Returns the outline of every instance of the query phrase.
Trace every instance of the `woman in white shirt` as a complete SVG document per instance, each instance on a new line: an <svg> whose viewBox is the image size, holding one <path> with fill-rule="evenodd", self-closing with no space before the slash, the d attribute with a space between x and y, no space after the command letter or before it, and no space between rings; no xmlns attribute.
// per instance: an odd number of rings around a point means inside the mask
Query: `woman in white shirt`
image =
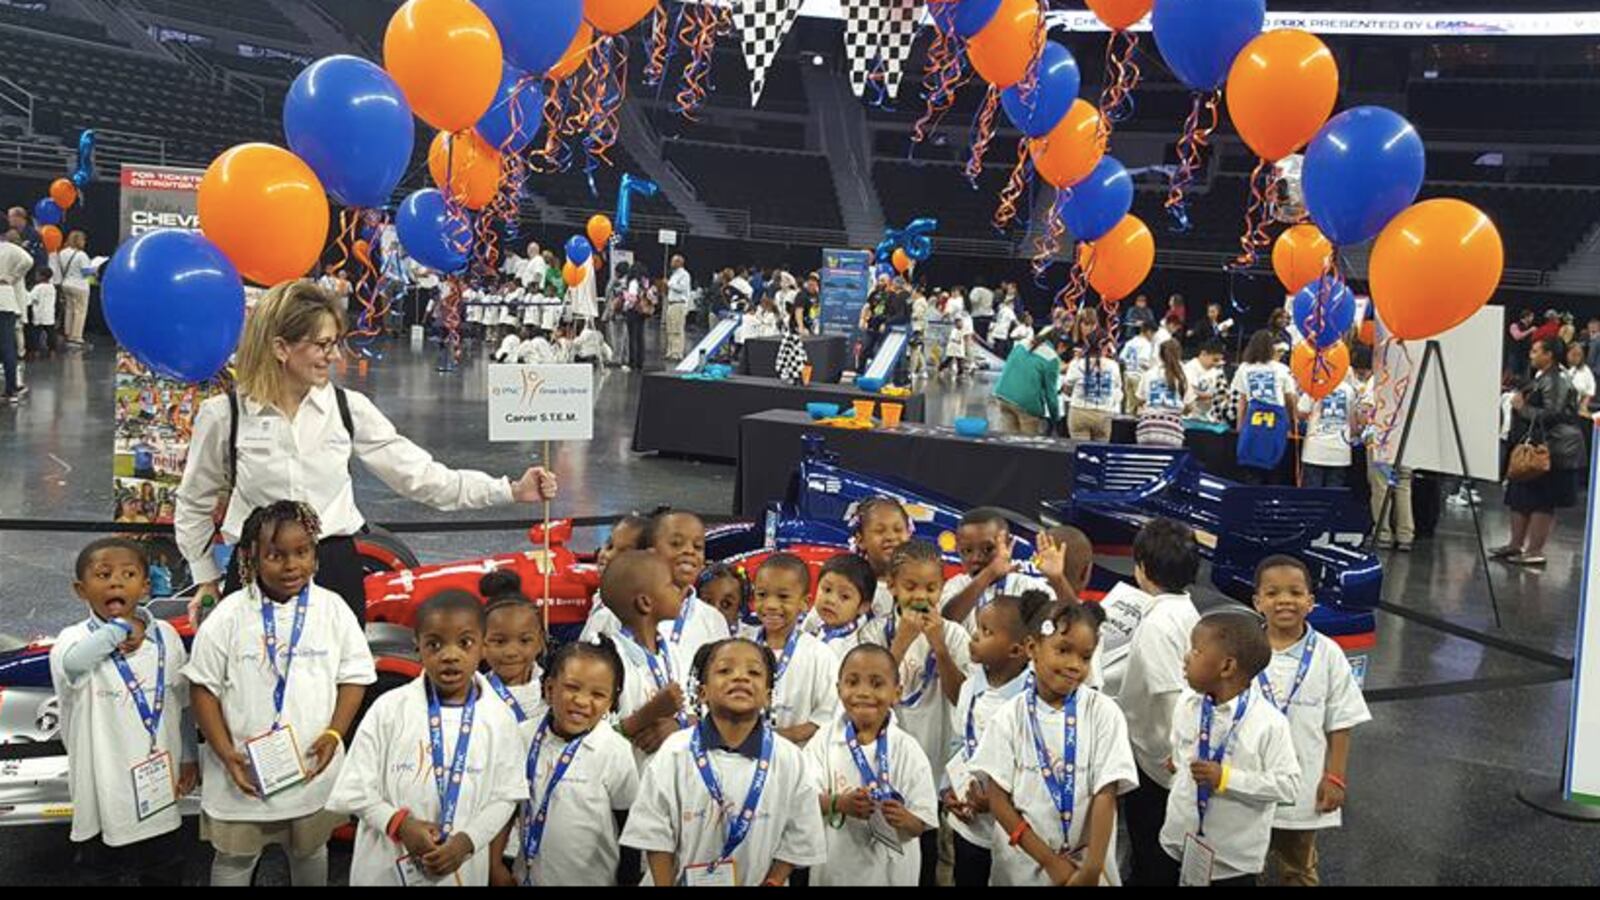
<svg viewBox="0 0 1600 900"><path fill-rule="evenodd" d="M87 241L86 233L75 229L68 236L63 247L49 258L53 282L60 287L63 322L68 348L73 349L84 349L83 332L89 300L89 288L85 271L90 259L85 249Z"/></svg>
<svg viewBox="0 0 1600 900"><path fill-rule="evenodd" d="M1579 415L1586 416L1591 415L1591 402L1596 392L1596 377L1586 362L1584 345L1577 343L1568 344L1566 356L1566 372L1577 396Z"/></svg>
<svg viewBox="0 0 1600 900"><path fill-rule="evenodd" d="M225 542L236 543L243 523L253 508L283 499L307 502L320 514L324 528L318 548L317 583L341 595L363 622L365 609L362 568L353 539L366 525L355 504L350 462L355 457L396 492L443 511L552 499L558 490L555 475L542 468L529 468L516 482L475 471L449 469L399 433L367 396L332 386L328 374L338 355L343 324L331 297L307 280L279 284L260 301L247 323L238 354L237 391L204 401L197 416L174 517L176 540L198 584L190 615L220 598L223 575L210 555L217 502L227 500L227 513L220 530ZM236 564L227 574L227 592L239 588Z"/></svg>

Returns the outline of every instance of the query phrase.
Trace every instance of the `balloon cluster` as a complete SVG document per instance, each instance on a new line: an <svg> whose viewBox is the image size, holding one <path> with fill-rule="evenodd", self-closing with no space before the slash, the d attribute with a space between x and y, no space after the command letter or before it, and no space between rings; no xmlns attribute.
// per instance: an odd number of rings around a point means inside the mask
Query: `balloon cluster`
<svg viewBox="0 0 1600 900"><path fill-rule="evenodd" d="M38 200L33 207L33 219L37 223L41 242L48 253L56 253L65 242L61 228L67 212L77 204L94 177L93 157L97 136L93 129L86 129L80 135L77 165L69 178L56 178L50 185L47 196Z"/></svg>
<svg viewBox="0 0 1600 900"><path fill-rule="evenodd" d="M890 265L897 272L904 274L916 264L927 260L932 255L933 243L932 236L938 227L937 219L922 217L914 220L902 229L886 228L882 239L873 252L877 265Z"/></svg>

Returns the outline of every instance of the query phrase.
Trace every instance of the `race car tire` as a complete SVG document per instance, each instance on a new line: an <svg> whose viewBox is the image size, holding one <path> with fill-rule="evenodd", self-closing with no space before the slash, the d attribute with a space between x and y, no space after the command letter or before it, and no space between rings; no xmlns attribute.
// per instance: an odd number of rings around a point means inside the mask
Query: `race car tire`
<svg viewBox="0 0 1600 900"><path fill-rule="evenodd" d="M399 571L420 566L420 561L410 549L393 533L376 525L369 525L367 531L357 536L355 540L358 555L361 559L365 573L369 575L380 572Z"/></svg>

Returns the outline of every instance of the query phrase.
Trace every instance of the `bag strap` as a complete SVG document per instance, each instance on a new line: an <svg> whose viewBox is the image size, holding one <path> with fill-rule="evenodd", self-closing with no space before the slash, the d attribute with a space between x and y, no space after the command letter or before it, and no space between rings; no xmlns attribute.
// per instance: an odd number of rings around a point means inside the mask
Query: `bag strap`
<svg viewBox="0 0 1600 900"><path fill-rule="evenodd" d="M228 473L230 487L236 485L237 477L237 452L239 407L239 398L236 390L229 390L228 395L230 413L228 447Z"/></svg>

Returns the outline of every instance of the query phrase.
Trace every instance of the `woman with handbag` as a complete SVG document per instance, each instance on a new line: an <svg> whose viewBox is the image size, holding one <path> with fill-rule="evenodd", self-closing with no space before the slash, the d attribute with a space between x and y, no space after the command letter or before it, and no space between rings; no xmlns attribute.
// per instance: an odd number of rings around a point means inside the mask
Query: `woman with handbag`
<svg viewBox="0 0 1600 900"><path fill-rule="evenodd" d="M1566 350L1559 337L1548 337L1535 342L1529 352L1534 379L1513 398L1512 454L1508 464L1506 502L1512 511L1510 543L1491 552L1491 556L1515 565L1541 567L1547 564L1542 552L1553 528L1555 510L1575 505L1575 473L1583 466L1583 436L1577 425L1577 395L1560 365Z"/></svg>

